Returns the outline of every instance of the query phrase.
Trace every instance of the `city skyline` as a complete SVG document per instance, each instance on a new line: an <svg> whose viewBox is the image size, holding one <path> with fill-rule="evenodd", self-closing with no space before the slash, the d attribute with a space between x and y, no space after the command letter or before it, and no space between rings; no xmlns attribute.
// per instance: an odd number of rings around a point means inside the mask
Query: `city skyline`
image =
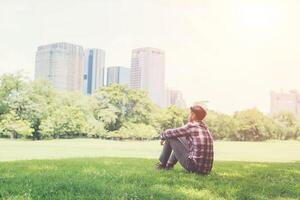
<svg viewBox="0 0 300 200"><path fill-rule="evenodd" d="M142 2L135 0L128 2L118 0L114 1L96 1L88 0L83 2L63 0L58 3L46 0L42 2L31 0L24 2L3 0L0 4L1 39L0 58L0 74L17 71L23 69L32 79L34 72L34 54L38 45L62 41L73 43L95 48L99 47L105 49L107 53L107 66L119 65L124 66L130 66L130 58L131 50L137 47L152 46L165 50L167 59L166 66L166 82L168 86L175 87L182 91L189 106L195 101L204 100L209 101L208 108L227 113L231 113L242 109L256 107L266 113L270 111L270 91L284 89L299 89L300 81L298 77L300 61L299 55L300 37L300 29L298 25L300 2L290 0L284 1L270 0L237 1L233 0L223 1L199 1L193 0L186 2L175 0L171 2L164 0L160 1Z"/></svg>
<svg viewBox="0 0 300 200"><path fill-rule="evenodd" d="M134 89L141 89L146 91L150 99L157 105L163 108L172 105L176 105L179 107L186 107L182 94L177 90L167 90L165 82L165 53L163 50L151 47L138 48L132 50L131 64L131 68L116 66L105 67L105 52L103 49L89 48L85 49L80 45L63 42L59 42L50 44L39 46L36 53L35 80L40 79L44 79L49 80L56 89L63 91L79 91L86 95L90 95L95 92L98 88L115 84L124 84ZM106 78L106 85L104 81Z"/></svg>
<svg viewBox="0 0 300 200"><path fill-rule="evenodd" d="M153 82L153 78L158 79L156 75L160 68L162 68L163 76L162 82L164 82L164 51L156 48L147 47L145 48L139 48L132 50L132 62L131 64L134 70L134 73L129 73L131 72L130 68L119 66L105 66L105 51L101 49L86 49L82 55L83 47L79 45L62 42L39 46L36 55L35 79L44 78L48 79L57 89L63 90L76 91L76 85L72 84L72 82L77 83L81 81L76 80L83 78L84 83L83 92L85 94L91 94L100 87L109 86L112 84L125 84L136 89L140 88L141 89L150 90L144 85L149 85L149 83ZM281 112L290 112L299 117L300 115L300 93L296 90L291 90L287 93L282 90L279 92L271 91L270 114L273 114ZM181 91L171 88L164 88L164 83L162 88L166 90L166 92L164 96L166 101L162 107L173 105L175 105L181 108L185 108L186 104ZM84 67L84 77L77 76L77 79L71 78L67 78L71 75L78 74ZM162 60L156 58L151 54L162 54ZM148 76L149 69L153 69L154 76ZM75 67L81 65L80 63L84 58L84 64L81 68ZM106 84L103 82L106 76ZM147 92L151 95L151 90ZM157 88L153 89L156 93ZM66 74L66 72L71 72L70 74ZM106 69L107 73L103 74Z"/></svg>

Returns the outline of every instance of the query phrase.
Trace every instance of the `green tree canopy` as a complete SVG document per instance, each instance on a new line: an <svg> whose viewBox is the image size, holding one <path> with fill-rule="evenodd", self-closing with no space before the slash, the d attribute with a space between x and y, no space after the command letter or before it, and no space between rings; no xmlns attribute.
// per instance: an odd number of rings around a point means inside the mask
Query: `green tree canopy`
<svg viewBox="0 0 300 200"><path fill-rule="evenodd" d="M153 103L149 99L144 91L140 90L133 90L124 85L119 85L115 84L108 87L103 87L98 90L93 96L97 102L94 108L94 114L97 119L105 123L105 125L108 131L114 131L120 129L124 122L151 124L151 114L155 107Z"/></svg>
<svg viewBox="0 0 300 200"><path fill-rule="evenodd" d="M234 114L234 119L236 120L237 126L236 134L234 136L233 134L233 139L245 141L258 141L265 140L272 137L276 132L276 128L274 124L269 117L266 116L261 112L256 109L249 109L247 110L241 111Z"/></svg>

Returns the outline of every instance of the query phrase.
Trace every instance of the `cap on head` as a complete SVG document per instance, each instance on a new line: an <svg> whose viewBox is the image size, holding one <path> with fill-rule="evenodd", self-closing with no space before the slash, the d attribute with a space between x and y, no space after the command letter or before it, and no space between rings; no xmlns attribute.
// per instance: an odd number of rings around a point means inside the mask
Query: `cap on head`
<svg viewBox="0 0 300 200"><path fill-rule="evenodd" d="M207 114L207 113L204 108L199 105L195 105L191 107L190 106L191 111L196 115L197 120L202 121L205 117Z"/></svg>

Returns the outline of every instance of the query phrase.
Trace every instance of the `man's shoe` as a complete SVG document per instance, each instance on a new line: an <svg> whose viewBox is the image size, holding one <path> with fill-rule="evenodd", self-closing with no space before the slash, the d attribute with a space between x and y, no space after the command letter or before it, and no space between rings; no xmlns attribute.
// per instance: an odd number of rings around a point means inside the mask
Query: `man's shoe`
<svg viewBox="0 0 300 200"><path fill-rule="evenodd" d="M161 170L166 168L166 165L160 164L162 163L157 163L155 167L157 170Z"/></svg>
<svg viewBox="0 0 300 200"><path fill-rule="evenodd" d="M165 169L168 170L172 170L174 168L174 164L168 163L167 162Z"/></svg>

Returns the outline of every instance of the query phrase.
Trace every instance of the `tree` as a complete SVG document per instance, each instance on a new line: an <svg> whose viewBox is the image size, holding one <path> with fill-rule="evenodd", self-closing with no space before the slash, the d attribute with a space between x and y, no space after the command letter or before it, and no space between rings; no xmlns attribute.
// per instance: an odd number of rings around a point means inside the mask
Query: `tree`
<svg viewBox="0 0 300 200"><path fill-rule="evenodd" d="M23 88L25 82L25 78L21 75L21 72L20 72L16 74L5 74L0 77L0 115L9 112L9 109L7 103L7 98L11 93L13 91L18 91Z"/></svg>
<svg viewBox="0 0 300 200"><path fill-rule="evenodd" d="M231 116L216 112L212 111L208 111L207 115L204 121L208 126L210 131L214 138L215 139L228 139L235 135L236 133L237 125L235 119Z"/></svg>
<svg viewBox="0 0 300 200"><path fill-rule="evenodd" d="M277 139L297 139L300 135L300 121L293 113L287 112L280 112L275 114L271 117L273 118L275 122L277 122L279 127L280 127L279 133Z"/></svg>
<svg viewBox="0 0 300 200"><path fill-rule="evenodd" d="M158 114L157 120L160 125L160 131L163 131L167 129L179 127L186 123L188 119L189 111L190 110L178 108L174 105L173 105L169 107L165 109L164 109L160 112Z"/></svg>
<svg viewBox="0 0 300 200"><path fill-rule="evenodd" d="M88 137L97 138L107 138L108 136L108 132L105 128L105 127L104 123L103 123L99 121L94 119L90 119L88 122L87 131L87 135Z"/></svg>
<svg viewBox="0 0 300 200"><path fill-rule="evenodd" d="M61 106L61 107L53 112L46 120L42 121L41 126L41 132L43 137L48 137L50 136L55 138L64 137L72 137L85 135L87 131L87 122L86 118L84 114L79 108L72 106Z"/></svg>
<svg viewBox="0 0 300 200"><path fill-rule="evenodd" d="M9 112L11 113L7 113L1 116L1 120L0 124L2 134L11 138L26 137L27 137L31 134L33 130L30 126L30 124L28 121L20 119L14 112Z"/></svg>
<svg viewBox="0 0 300 200"><path fill-rule="evenodd" d="M67 137L84 136L87 134L88 126L88 121L89 119L87 113L89 109L89 105L87 104L84 106L85 97L77 93L67 92L65 93L60 93L59 99L57 97L51 106L50 106L49 110L49 114L46 119L42 121L40 126L41 132L42 137L52 137L56 138L61 137Z"/></svg>
<svg viewBox="0 0 300 200"><path fill-rule="evenodd" d="M128 86L115 84L108 87L103 87L98 90L93 96L97 102L94 108L94 115L97 120L104 122L106 127L108 131L114 131L120 129L125 122L139 123L150 124L152 121L151 114L154 109L154 104L150 100L145 92L141 90L133 90L128 88Z"/></svg>
<svg viewBox="0 0 300 200"><path fill-rule="evenodd" d="M118 120L118 114L119 110L115 106L110 103L106 93L103 93L99 94L94 94L93 97L94 101L95 99L95 103L91 106L93 107L92 110L94 118L100 122L102 122L103 123L106 130L111 131L116 130L120 125L120 120Z"/></svg>
<svg viewBox="0 0 300 200"><path fill-rule="evenodd" d="M108 137L110 138L121 139L135 139L137 140L152 139L156 137L157 137L157 133L154 127L153 126L140 123L136 124L137 123L127 122L118 130L110 133Z"/></svg>
<svg viewBox="0 0 300 200"><path fill-rule="evenodd" d="M246 141L260 141L268 139L272 137L272 135L276 134L277 129L276 128L272 122L270 118L267 117L262 113L256 109L250 109L242 111L241 111L234 114L234 119L235 119L237 123L237 128L236 133L237 134L233 135L232 139Z"/></svg>
<svg viewBox="0 0 300 200"><path fill-rule="evenodd" d="M44 138L69 137L119 138L120 139L149 139L157 137L160 132L170 128L175 128L187 123L189 111L188 109L182 109L172 106L162 109L155 105L148 97L147 93L142 90L131 89L123 85L112 85L108 87L99 88L92 96L85 96L78 92L57 92L47 80L27 81L25 77L19 73L15 75L7 74L0 77L0 137L7 137L16 138L20 137L38 139ZM209 128L215 139L229 139L247 141L251 141L271 139L300 139L300 121L296 116L291 113L285 112L276 114L271 117L266 116L256 109L249 109L235 113L233 116L211 111L209 111L205 121ZM197 102L203 105L205 102Z"/></svg>
<svg viewBox="0 0 300 200"><path fill-rule="evenodd" d="M18 90L12 90L6 99L6 103L9 110L14 112L20 119L28 121L33 129L32 138L37 139L41 138L40 137L39 127L42 120L46 118L49 112L48 111L49 107L53 102L55 97L55 93L53 88L49 82L43 81L36 81L28 83L23 83L23 88Z"/></svg>
<svg viewBox="0 0 300 200"><path fill-rule="evenodd" d="M54 89L50 82L46 80L37 80L30 83L27 88L28 95L30 100L31 100L32 104L31 110L28 119L31 123L31 126L34 130L33 135L33 139L40 139L41 136L40 127L41 122L47 118L50 112L49 110L57 97L57 93Z"/></svg>

